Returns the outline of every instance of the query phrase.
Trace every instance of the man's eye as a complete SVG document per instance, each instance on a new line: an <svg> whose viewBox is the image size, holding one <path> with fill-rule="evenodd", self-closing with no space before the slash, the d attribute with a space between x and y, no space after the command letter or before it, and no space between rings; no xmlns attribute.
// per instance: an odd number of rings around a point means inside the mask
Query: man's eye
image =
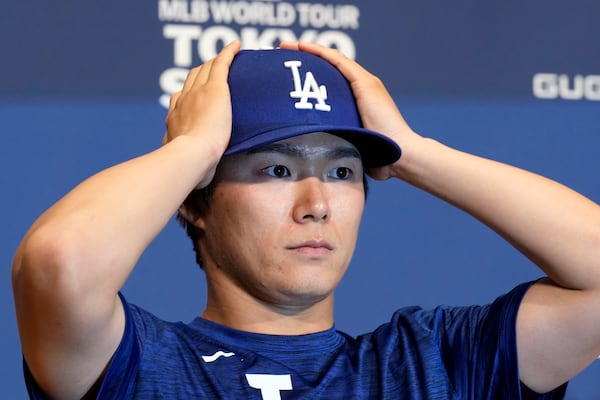
<svg viewBox="0 0 600 400"><path fill-rule="evenodd" d="M336 179L345 180L349 179L351 177L352 171L350 168L346 167L337 167L330 171L329 175L334 178Z"/></svg>
<svg viewBox="0 0 600 400"><path fill-rule="evenodd" d="M286 177L290 176L290 172L288 168L282 165L273 165L263 169L263 171L267 173L268 175L276 177Z"/></svg>

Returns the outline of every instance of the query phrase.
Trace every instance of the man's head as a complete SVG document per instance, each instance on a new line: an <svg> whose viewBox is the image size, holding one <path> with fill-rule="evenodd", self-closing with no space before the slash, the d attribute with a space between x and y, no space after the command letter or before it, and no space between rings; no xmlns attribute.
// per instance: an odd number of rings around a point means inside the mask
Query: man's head
<svg viewBox="0 0 600 400"><path fill-rule="evenodd" d="M209 288L217 286L216 290L230 294L239 290L269 304L290 305L309 305L327 298L342 278L353 254L365 200L363 181L363 168L360 154L352 144L334 135L318 132L294 137L222 158L215 173L210 202L196 204L194 225L197 235L199 252L202 256Z"/></svg>
<svg viewBox="0 0 600 400"><path fill-rule="evenodd" d="M363 128L349 83L336 68L321 58L307 53L289 50L246 50L239 53L231 65L228 82L230 86L233 116L231 139L221 164L235 155L255 153L260 149L273 144L316 132L328 132L350 143L361 161L361 179L366 183L362 168L382 166L396 161L400 155L400 150L396 144L384 136ZM208 188L193 192L186 201L185 207L208 206L218 180L214 180ZM198 261L202 266L200 250L198 246L199 231L197 226L180 217L193 241ZM240 163L243 157L236 157ZM273 197L272 202L279 201Z"/></svg>

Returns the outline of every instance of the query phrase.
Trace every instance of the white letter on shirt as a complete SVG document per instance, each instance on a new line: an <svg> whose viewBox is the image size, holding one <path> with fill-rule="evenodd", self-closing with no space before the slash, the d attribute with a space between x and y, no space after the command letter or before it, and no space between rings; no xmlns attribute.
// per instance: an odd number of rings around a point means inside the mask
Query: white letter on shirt
<svg viewBox="0 0 600 400"><path fill-rule="evenodd" d="M283 390L293 390L291 378L290 374L284 375L252 374L246 374L246 378L250 386L261 391L262 400L281 400L280 391Z"/></svg>

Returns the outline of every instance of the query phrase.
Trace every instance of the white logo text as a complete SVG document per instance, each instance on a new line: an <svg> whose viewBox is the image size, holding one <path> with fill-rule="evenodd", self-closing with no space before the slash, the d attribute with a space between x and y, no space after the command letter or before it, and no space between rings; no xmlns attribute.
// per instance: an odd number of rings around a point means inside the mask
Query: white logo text
<svg viewBox="0 0 600 400"><path fill-rule="evenodd" d="M595 101L600 101L600 75L576 75L572 78L565 74L543 73L536 73L533 78L533 93L535 97L542 99L551 99L578 100L585 99Z"/></svg>
<svg viewBox="0 0 600 400"><path fill-rule="evenodd" d="M283 65L291 70L294 84L294 90L290 92L290 97L294 99L298 99L301 100L295 103L295 109L313 109L313 103L308 102L308 99L312 99L316 101L314 108L321 111L331 111L331 106L324 101L327 99L327 88L323 85L319 85L313 75L310 71L306 73L304 84L301 83L301 79L299 69L301 65L301 61L286 61Z"/></svg>
<svg viewBox="0 0 600 400"><path fill-rule="evenodd" d="M262 400L281 400L280 392L283 390L293 390L291 378L290 374L282 375L254 374L246 374L246 378L250 386L261 391Z"/></svg>

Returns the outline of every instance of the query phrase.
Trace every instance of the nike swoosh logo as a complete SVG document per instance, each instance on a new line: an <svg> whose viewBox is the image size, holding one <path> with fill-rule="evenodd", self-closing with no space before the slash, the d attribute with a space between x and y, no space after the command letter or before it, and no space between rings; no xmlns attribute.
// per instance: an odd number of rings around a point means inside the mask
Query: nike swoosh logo
<svg viewBox="0 0 600 400"><path fill-rule="evenodd" d="M225 358L231 357L235 355L235 353L229 352L217 351L212 355L208 355L202 356L202 358L205 362L209 363L213 362L222 357L227 357Z"/></svg>

